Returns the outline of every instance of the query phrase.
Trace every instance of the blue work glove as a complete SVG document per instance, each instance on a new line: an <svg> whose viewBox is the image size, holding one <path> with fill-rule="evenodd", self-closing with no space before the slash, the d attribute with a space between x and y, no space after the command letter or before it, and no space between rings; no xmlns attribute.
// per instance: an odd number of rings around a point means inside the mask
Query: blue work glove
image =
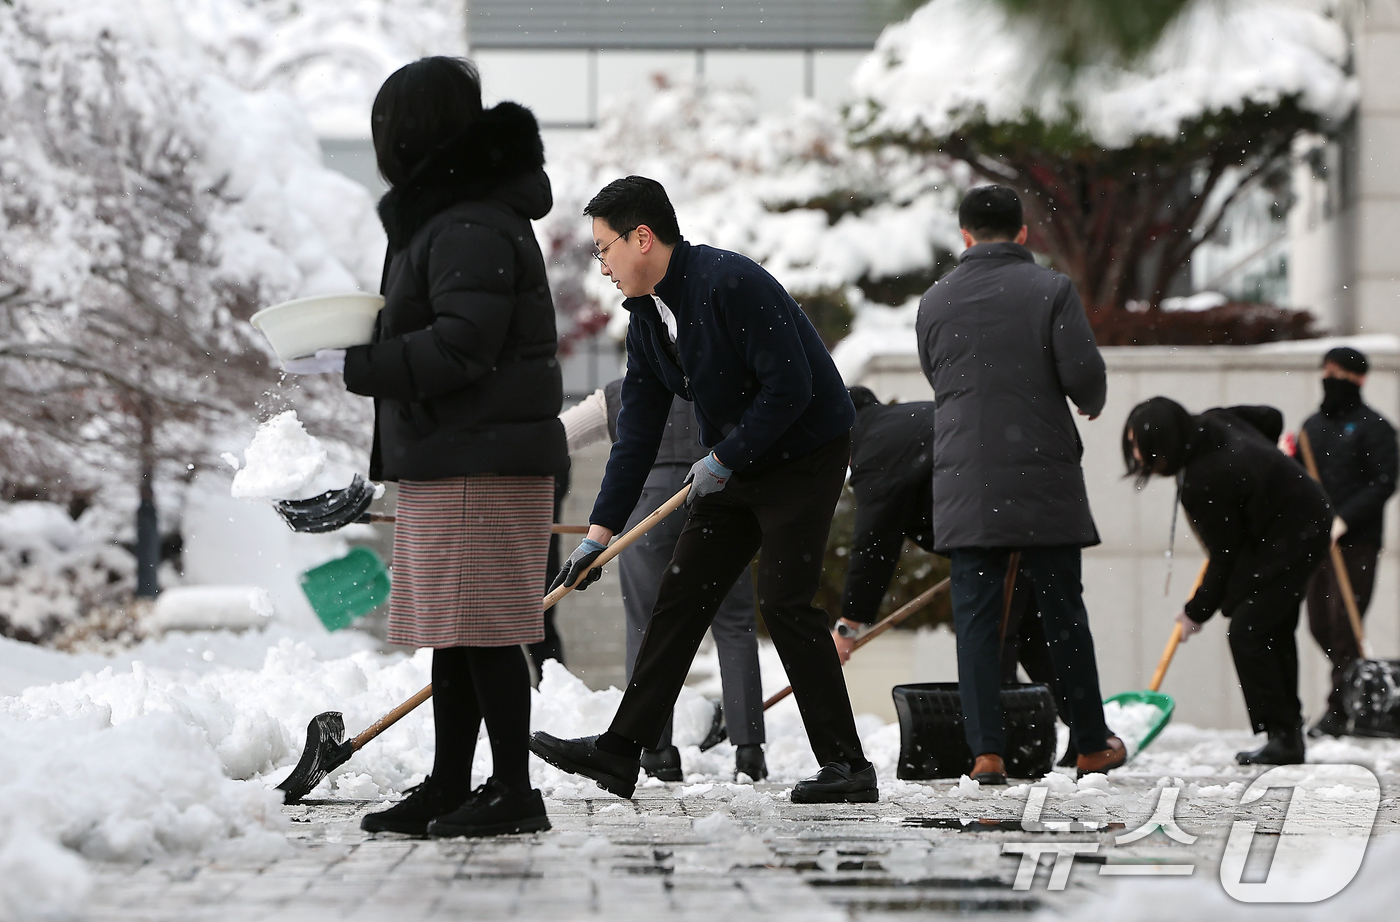
<svg viewBox="0 0 1400 922"><path fill-rule="evenodd" d="M732 470L721 464L711 452L693 465L683 483L692 485L684 502L687 508L692 507L695 501L704 496L723 490L732 474Z"/></svg>
<svg viewBox="0 0 1400 922"><path fill-rule="evenodd" d="M288 360L282 364L284 371L291 374L309 374L342 373L344 368L346 353L345 349L323 349L317 351L314 356Z"/></svg>
<svg viewBox="0 0 1400 922"><path fill-rule="evenodd" d="M585 574L573 588L577 590L585 589L602 576L602 569L591 565L604 550L606 545L585 537L565 562L549 587L550 592L564 585L572 585L579 574Z"/></svg>

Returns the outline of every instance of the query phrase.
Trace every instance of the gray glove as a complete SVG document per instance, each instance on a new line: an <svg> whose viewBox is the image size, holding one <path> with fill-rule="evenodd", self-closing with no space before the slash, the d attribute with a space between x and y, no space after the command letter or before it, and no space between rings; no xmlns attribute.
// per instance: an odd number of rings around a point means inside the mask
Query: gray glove
<svg viewBox="0 0 1400 922"><path fill-rule="evenodd" d="M602 567L592 567L593 563L605 549L605 545L585 537L565 562L549 587L549 593L562 586L571 584L583 573L582 579L572 588L582 591L602 576Z"/></svg>
<svg viewBox="0 0 1400 922"><path fill-rule="evenodd" d="M684 502L687 508L692 507L695 501L704 496L723 490L732 474L732 470L722 465L711 452L693 464L683 483L692 485Z"/></svg>

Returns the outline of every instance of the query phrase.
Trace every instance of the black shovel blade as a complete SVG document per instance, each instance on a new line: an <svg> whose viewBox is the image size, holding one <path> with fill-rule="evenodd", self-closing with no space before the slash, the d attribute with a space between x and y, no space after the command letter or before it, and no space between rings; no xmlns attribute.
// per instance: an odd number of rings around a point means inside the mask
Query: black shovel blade
<svg viewBox="0 0 1400 922"><path fill-rule="evenodd" d="M705 737L699 744L699 749L703 752L711 749L728 738L727 728L721 702L713 701L714 711L711 726Z"/></svg>
<svg viewBox="0 0 1400 922"><path fill-rule="evenodd" d="M1400 660L1372 660L1356 659L1345 669L1343 680L1343 708L1350 722L1350 732L1357 736L1392 738L1400 737Z"/></svg>
<svg viewBox="0 0 1400 922"><path fill-rule="evenodd" d="M375 486L357 473L348 487L337 490L331 490L310 499L298 500L279 500L273 506L294 531L304 533L322 533L337 530L357 521L366 513L374 498Z"/></svg>
<svg viewBox="0 0 1400 922"><path fill-rule="evenodd" d="M354 751L353 741L344 742L345 729L342 714L338 712L324 712L312 718L307 727L306 744L298 764L277 788L285 792L284 804L298 803L332 770L347 761Z"/></svg>

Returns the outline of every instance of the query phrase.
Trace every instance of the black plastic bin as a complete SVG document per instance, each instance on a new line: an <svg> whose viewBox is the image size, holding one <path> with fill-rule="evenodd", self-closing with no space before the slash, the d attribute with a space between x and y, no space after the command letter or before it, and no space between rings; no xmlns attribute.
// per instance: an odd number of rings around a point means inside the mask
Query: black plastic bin
<svg viewBox="0 0 1400 922"><path fill-rule="evenodd" d="M924 683L896 686L892 692L901 730L901 747L896 777L908 780L955 778L970 772L974 760L965 738L960 697L957 683ZM1007 745L1004 759L1008 775L1015 778L1038 778L1051 771L1056 751L1056 707L1048 687L1036 683L1002 687L1001 694Z"/></svg>
<svg viewBox="0 0 1400 922"><path fill-rule="evenodd" d="M1351 723L1350 731L1355 736L1390 738L1400 737L1400 661L1356 659L1344 671L1343 688L1343 708Z"/></svg>

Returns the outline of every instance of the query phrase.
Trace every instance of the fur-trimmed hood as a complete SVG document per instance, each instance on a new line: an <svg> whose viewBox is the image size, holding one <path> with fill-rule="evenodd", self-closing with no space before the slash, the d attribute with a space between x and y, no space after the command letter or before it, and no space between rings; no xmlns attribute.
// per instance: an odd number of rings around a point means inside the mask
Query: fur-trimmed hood
<svg viewBox="0 0 1400 922"><path fill-rule="evenodd" d="M535 220L547 214L553 203L548 177L543 173L544 153L537 122L531 111L515 103L504 102L484 112L475 123L430 154L402 185L393 188L379 201L378 212L387 234L390 254L403 249L413 237L433 216L460 202L500 197L526 217Z"/></svg>

